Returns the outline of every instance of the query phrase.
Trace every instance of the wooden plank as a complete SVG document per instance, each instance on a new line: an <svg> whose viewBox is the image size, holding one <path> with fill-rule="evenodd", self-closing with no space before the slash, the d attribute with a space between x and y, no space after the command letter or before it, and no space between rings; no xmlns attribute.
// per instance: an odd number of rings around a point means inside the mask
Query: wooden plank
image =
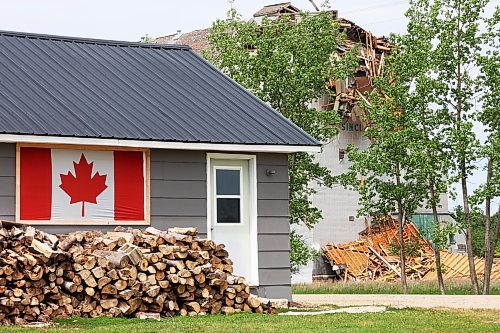
<svg viewBox="0 0 500 333"><path fill-rule="evenodd" d="M373 248L373 247L369 246L368 247L372 253L374 253L377 257L378 258L389 268L393 271L400 277L401 277L401 273L397 270L384 258Z"/></svg>

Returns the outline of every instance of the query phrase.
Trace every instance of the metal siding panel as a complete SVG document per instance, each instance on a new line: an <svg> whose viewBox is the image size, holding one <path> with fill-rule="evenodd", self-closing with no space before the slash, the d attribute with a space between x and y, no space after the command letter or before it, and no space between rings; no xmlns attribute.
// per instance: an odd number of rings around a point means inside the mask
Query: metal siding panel
<svg viewBox="0 0 500 333"><path fill-rule="evenodd" d="M16 148L15 144L4 144L0 143L0 219L13 221L15 218L15 195L16 187L15 189L16 165L15 159L16 153Z"/></svg>
<svg viewBox="0 0 500 333"><path fill-rule="evenodd" d="M150 175L151 181L156 180L163 180L163 162L159 161L153 161L151 158L150 163Z"/></svg>
<svg viewBox="0 0 500 333"><path fill-rule="evenodd" d="M240 137L248 143L252 143L256 142L252 133L259 132L263 137L261 138L267 141L280 140L285 133L280 136L281 129L278 128L274 131L269 128L269 119L263 119L254 113L245 112L241 109L245 107L251 107L255 103L255 99L249 100L245 99L245 94L232 94L232 86L228 88L228 81L220 77L214 77L213 80L207 80L211 73L210 69L207 69L200 66L201 70L195 72L191 61L190 63L184 62L185 72L189 74L191 71L193 84L200 82L198 89L206 89L208 98L205 102L219 108L219 112L225 121L229 122L233 126L229 127L235 137ZM235 108L242 110L244 112L233 112ZM183 58L172 56L181 61L185 60Z"/></svg>
<svg viewBox="0 0 500 333"><path fill-rule="evenodd" d="M260 251L259 254L259 268L283 268L290 269L290 255L289 251Z"/></svg>
<svg viewBox="0 0 500 333"><path fill-rule="evenodd" d="M0 196L0 215L15 216L15 195L9 195L7 196Z"/></svg>
<svg viewBox="0 0 500 333"><path fill-rule="evenodd" d="M10 157L15 158L16 154L16 145L14 144L8 144L0 143L0 157Z"/></svg>
<svg viewBox="0 0 500 333"><path fill-rule="evenodd" d="M151 162L151 215L152 225L159 226L163 228L177 226L192 226L197 227L200 232L206 233L206 207L207 203L206 196L206 152L189 152L174 150L165 151L153 149L150 154L151 158L155 162Z"/></svg>
<svg viewBox="0 0 500 333"><path fill-rule="evenodd" d="M320 145L314 139L235 82L225 76L189 49L185 48L122 42L105 41L7 32L0 31L0 61L3 65L0 69L0 133L52 135L86 137L191 142L291 145Z"/></svg>
<svg viewBox="0 0 500 333"><path fill-rule="evenodd" d="M262 286L290 285L291 278L290 277L290 268L281 268L277 269L269 268L271 269L263 268L259 270L259 285Z"/></svg>
<svg viewBox="0 0 500 333"><path fill-rule="evenodd" d="M279 165L288 166L288 155L286 154L261 153L260 153L258 155L259 164L264 165Z"/></svg>
<svg viewBox="0 0 500 333"><path fill-rule="evenodd" d="M272 183L266 183L260 182L262 183L258 183L258 198L261 200L265 199L269 200L273 200L278 199L288 200L289 193L288 188L288 183L280 183L276 182Z"/></svg>
<svg viewBox="0 0 500 333"><path fill-rule="evenodd" d="M200 199L206 199L207 196L206 183L205 181L163 180L151 180L151 198L177 198Z"/></svg>
<svg viewBox="0 0 500 333"><path fill-rule="evenodd" d="M206 164L198 163L189 163L175 162L171 163L166 161L164 162L151 162L151 180L171 180L196 181L206 181Z"/></svg>
<svg viewBox="0 0 500 333"><path fill-rule="evenodd" d="M273 299L287 299L290 301L292 300L291 287L290 285L276 285L274 286L269 286L253 288L251 289L251 293L257 295L261 297Z"/></svg>
<svg viewBox="0 0 500 333"><path fill-rule="evenodd" d="M15 173L16 167L15 157L0 157L0 176L14 176L15 178L16 171Z"/></svg>
<svg viewBox="0 0 500 333"><path fill-rule="evenodd" d="M176 163L165 162L163 165L163 180L191 180L206 181L206 164L198 163L182 163L174 162Z"/></svg>
<svg viewBox="0 0 500 333"><path fill-rule="evenodd" d="M162 61L166 58L171 60L174 66L169 67L161 63L154 70L150 70L151 74L155 75L159 72L163 72L163 76L157 76L156 79L160 80L168 78L169 81L163 81L164 84L171 84L173 79L177 84L171 86L171 91L180 95L182 99L190 102L183 108L190 112L186 112L186 121L190 124L192 128L197 128L199 138L209 133L208 128L227 128L226 132L218 132L216 137L212 138L213 141L222 142L237 137L239 133L233 128L225 126L225 123L230 122L231 119L223 115L225 108L224 103L213 104L212 100L215 96L220 95L220 92L211 92L203 96L196 94L191 94L189 90L182 89L182 87L188 86L193 90L208 89L212 87L200 87L198 82L204 78L193 77L190 65L182 69L182 65L174 64L179 57L168 54L162 54ZM156 59L149 59L143 62L146 67L154 64ZM213 108L218 108L217 116L210 112ZM197 108L201 104L205 104L206 108ZM148 53L143 56L147 57Z"/></svg>
<svg viewBox="0 0 500 333"><path fill-rule="evenodd" d="M255 290L264 297L291 299L291 280L289 254L289 234L290 230L289 217L288 184L288 163L286 154L276 154L258 153L257 159L258 235L259 257L259 278L260 287ZM266 169L276 170L276 174L271 176L266 175Z"/></svg>
<svg viewBox="0 0 500 333"><path fill-rule="evenodd" d="M220 80L229 86L227 95L233 95L233 100L240 100L239 104L250 106L253 109L259 109L265 107L267 111L272 111L270 112L266 112L266 117L261 117L256 113L249 112L248 114L255 117L249 124L257 123L262 126L271 134L275 134L277 138L284 140L288 140L289 143L294 142L298 143L303 139L311 137L290 121L274 110L250 93L250 91L244 88L227 76L221 75L213 77L214 81ZM193 52L188 55L192 57L199 63L200 70L209 72L209 68L213 71L217 72L218 70L194 52ZM241 94L232 94L234 86L241 88ZM265 133L264 128L258 128L260 133ZM289 131L290 128L294 128L296 131ZM207 76L211 75L207 72Z"/></svg>
<svg viewBox="0 0 500 333"><path fill-rule="evenodd" d="M207 222L205 216L201 217L197 216L166 216L156 215L151 218L151 225L161 230L165 230L172 227L194 227L198 228L198 232L200 237L206 237L207 227Z"/></svg>
<svg viewBox="0 0 500 333"><path fill-rule="evenodd" d="M288 175L288 167L284 165L273 166L267 165L257 165L257 179L259 183L264 182L269 182L273 183L278 182L288 183L289 180ZM277 172L272 175L267 175L266 171L268 169Z"/></svg>
<svg viewBox="0 0 500 333"><path fill-rule="evenodd" d="M204 151L175 150L165 150L155 149L151 151L151 162L163 161L168 160L168 162L198 163L206 164L206 152Z"/></svg>
<svg viewBox="0 0 500 333"><path fill-rule="evenodd" d="M206 216L207 200L205 199L198 199L174 198L170 199L162 198L151 198L151 212L152 216L154 215L171 216L197 216L201 217Z"/></svg>
<svg viewBox="0 0 500 333"><path fill-rule="evenodd" d="M290 231L290 226L289 217L269 217L259 216L258 221L258 227L259 233L264 234L288 234Z"/></svg>
<svg viewBox="0 0 500 333"><path fill-rule="evenodd" d="M290 247L289 234L259 234L258 237L259 251L263 252L266 251L289 251ZM282 265L277 265L280 266Z"/></svg>
<svg viewBox="0 0 500 333"><path fill-rule="evenodd" d="M16 188L15 176L0 176L0 196L15 196ZM1 169L1 164L0 167Z"/></svg>
<svg viewBox="0 0 500 333"><path fill-rule="evenodd" d="M258 212L259 216L274 217L289 217L289 200L258 200Z"/></svg>

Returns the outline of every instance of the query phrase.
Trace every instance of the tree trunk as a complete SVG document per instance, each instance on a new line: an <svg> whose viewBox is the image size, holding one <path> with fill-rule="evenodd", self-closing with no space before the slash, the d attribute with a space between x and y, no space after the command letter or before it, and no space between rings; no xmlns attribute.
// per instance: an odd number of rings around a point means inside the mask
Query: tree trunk
<svg viewBox="0 0 500 333"><path fill-rule="evenodd" d="M406 269L405 260L406 262L405 253L405 247L403 233L403 226L406 218L405 215L406 212L403 208L402 200L398 198L397 202L398 214L398 233L400 248L400 257L401 265L400 263L401 271L401 281L402 289L404 294L408 294L408 288L406 276ZM399 162L396 166L396 183L398 187L401 185L401 174Z"/></svg>
<svg viewBox="0 0 500 333"><path fill-rule="evenodd" d="M440 253L441 250L438 246L435 250L436 269L437 277L438 281L439 291L441 295L445 295L445 289L443 276L442 269ZM433 203L432 211L433 209L434 222L435 224L439 224L437 209L435 205Z"/></svg>
<svg viewBox="0 0 500 333"><path fill-rule="evenodd" d="M398 202L398 234L400 246L400 257L401 265L400 263L401 271L401 281L402 289L404 294L408 294L408 288L406 276L406 268L405 261L406 263L405 251L405 247L403 233L403 226L406 218L405 216L405 212L403 211L401 202Z"/></svg>
<svg viewBox="0 0 500 333"><path fill-rule="evenodd" d="M487 295L490 291L490 285L491 273L493 262L496 244L500 233L500 211L497 215L497 219L494 231L493 230L492 238L490 244L489 253L486 254L485 261L484 279L483 290L483 294Z"/></svg>
<svg viewBox="0 0 500 333"><path fill-rule="evenodd" d="M484 221L485 227L484 248L485 262L483 281L483 295L489 295L490 284L491 268L489 257L491 252L491 247L495 248L495 243L492 244L490 243L491 239L490 233L491 225L491 196L487 193L485 203L485 217ZM491 156L488 162L487 168L487 172L486 187L488 189L490 185L491 181L493 161L493 157Z"/></svg>
<svg viewBox="0 0 500 333"><path fill-rule="evenodd" d="M463 198L464 218L466 226L466 242L472 289L474 294L479 294L479 286L476 272L473 252L472 247L472 228L469 203L468 198L467 178L466 156L459 156L459 171L461 180L462 194ZM458 9L457 42L457 59L458 59L456 75L457 82L456 103L457 116L456 119L456 128L458 133L462 131L461 127L463 107L462 84L463 84L462 75L462 65L461 61L462 53L462 47L461 43L462 33L462 28L460 24L461 20L461 4L459 1L457 11ZM467 145L467 142L459 142L459 144Z"/></svg>
<svg viewBox="0 0 500 333"><path fill-rule="evenodd" d="M445 289L443 276L442 272L441 259L440 254L441 248L435 246L435 253L436 269L437 277L438 281L439 291L441 295L445 295ZM432 209L433 213L434 223L437 229L439 226L439 221L435 199L434 183L431 178L430 183L430 191L432 203Z"/></svg>
<svg viewBox="0 0 500 333"><path fill-rule="evenodd" d="M475 295L479 294L479 285L475 266L474 257L472 246L472 226L468 199L467 178L465 168L465 162L466 161L462 160L461 167L461 181L463 197L464 211L464 218L466 226L466 243L467 251L470 273L470 277L472 286L472 290Z"/></svg>

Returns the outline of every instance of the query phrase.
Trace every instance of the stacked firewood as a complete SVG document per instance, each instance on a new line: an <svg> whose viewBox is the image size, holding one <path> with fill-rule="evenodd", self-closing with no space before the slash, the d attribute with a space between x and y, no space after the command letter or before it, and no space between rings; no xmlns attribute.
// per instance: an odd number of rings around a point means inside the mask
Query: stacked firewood
<svg viewBox="0 0 500 333"><path fill-rule="evenodd" d="M9 230L0 228L0 320L2 324L22 323L37 321L46 322L56 317L80 316L84 317L115 316L150 318L177 315L226 314L242 311L261 313L273 311L269 300L250 295L250 288L243 277L233 275L233 265L223 244L217 244L211 240L198 238L194 228L176 228L163 231L150 227L145 230L118 228L111 232L78 232L56 236L28 227L24 229L13 227Z"/></svg>

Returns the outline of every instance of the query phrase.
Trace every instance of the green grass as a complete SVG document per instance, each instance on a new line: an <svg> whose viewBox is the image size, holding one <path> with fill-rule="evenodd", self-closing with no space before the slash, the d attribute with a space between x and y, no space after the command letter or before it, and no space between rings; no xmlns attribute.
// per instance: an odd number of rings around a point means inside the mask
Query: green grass
<svg viewBox="0 0 500 333"><path fill-rule="evenodd" d="M270 315L238 314L227 316L217 315L211 316L166 318L159 322L130 319L108 318L59 320L57 327L46 329L31 329L19 327L0 327L0 333L27 333L31 332L42 333L78 332L115 333L151 333L155 332L164 333L170 332L174 333L201 332L232 333L239 332L252 333L311 332L315 333L330 332L389 332L393 333L400 332L500 332L500 311L483 310L479 311L423 310L410 309L398 310L392 309L384 313L360 314L335 314L299 317Z"/></svg>
<svg viewBox="0 0 500 333"><path fill-rule="evenodd" d="M294 294L402 294L400 283L394 282L349 282L345 284L341 281L336 283L324 283L302 284L296 284L291 287ZM409 281L409 294L439 294L437 282L431 281ZM472 294L470 282L466 281L445 281L445 286L447 294L454 295L465 295ZM491 282L491 295L500 295L500 282Z"/></svg>

